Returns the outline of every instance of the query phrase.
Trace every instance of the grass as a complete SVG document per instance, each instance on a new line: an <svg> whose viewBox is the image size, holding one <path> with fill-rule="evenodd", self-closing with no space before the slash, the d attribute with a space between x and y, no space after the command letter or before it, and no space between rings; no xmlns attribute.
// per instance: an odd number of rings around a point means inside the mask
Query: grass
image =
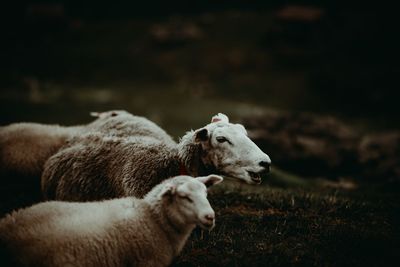
<svg viewBox="0 0 400 267"><path fill-rule="evenodd" d="M217 216L217 224L214 230L210 232L196 230L191 237L182 254L175 262L173 266L384 266L394 265L396 258L396 251L399 246L399 232L396 225L399 208L398 196L392 196L379 202L368 202L366 197L352 197L346 192L340 192L336 190L322 189L284 189L273 187L254 187L236 184L228 181L210 193L210 200ZM389 202L396 206L387 205Z"/></svg>
<svg viewBox="0 0 400 267"><path fill-rule="evenodd" d="M398 248L400 247L400 232L398 226L400 222L400 195L397 186L363 184L350 191L335 187L327 187L319 181L311 181L275 168L261 186L253 186L226 179L223 183L212 188L209 193L209 200L216 213L216 226L210 233L196 228L180 256L174 261L173 266L347 266L396 266ZM32 188L36 181L23 181L0 187L0 211L2 215L15 209L27 206L40 200L39 188ZM14 181L21 181L19 177L14 177Z"/></svg>

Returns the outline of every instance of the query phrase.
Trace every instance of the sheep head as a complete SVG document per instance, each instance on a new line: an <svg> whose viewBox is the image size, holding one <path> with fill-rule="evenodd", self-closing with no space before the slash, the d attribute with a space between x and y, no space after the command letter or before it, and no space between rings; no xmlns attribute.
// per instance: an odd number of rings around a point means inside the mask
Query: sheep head
<svg viewBox="0 0 400 267"><path fill-rule="evenodd" d="M178 176L167 181L161 194L163 198L168 199L167 203L168 214L176 221L187 224L194 224L199 226L204 229L211 230L215 224L215 214L207 198L207 188L223 181L222 177L215 175L210 175L208 176L194 178L190 176Z"/></svg>
<svg viewBox="0 0 400 267"><path fill-rule="evenodd" d="M261 174L269 172L271 161L268 155L263 152L247 135L247 132L243 125L230 123L229 118L220 112L218 115L212 117L211 123L199 129L194 132L194 142L201 147L201 157L202 163L206 166L210 166L216 173L244 181L250 184L261 184Z"/></svg>

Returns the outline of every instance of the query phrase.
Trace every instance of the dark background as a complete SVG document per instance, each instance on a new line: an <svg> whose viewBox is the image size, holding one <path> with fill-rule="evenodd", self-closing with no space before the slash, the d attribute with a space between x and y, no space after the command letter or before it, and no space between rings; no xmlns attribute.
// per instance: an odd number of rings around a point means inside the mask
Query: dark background
<svg viewBox="0 0 400 267"><path fill-rule="evenodd" d="M388 5L335 1L130 1L122 2L82 1L21 1L17 4L2 3L0 75L1 124L24 120L69 124L89 121L87 115L90 110L126 109L137 114L146 115L164 126L176 136L186 129L188 121L202 121L217 111L239 116L255 108L313 112L338 116L344 120L370 130L393 129L399 126L397 102L399 98L398 31L395 8ZM221 103L216 109L214 101ZM184 118L190 112L191 118Z"/></svg>

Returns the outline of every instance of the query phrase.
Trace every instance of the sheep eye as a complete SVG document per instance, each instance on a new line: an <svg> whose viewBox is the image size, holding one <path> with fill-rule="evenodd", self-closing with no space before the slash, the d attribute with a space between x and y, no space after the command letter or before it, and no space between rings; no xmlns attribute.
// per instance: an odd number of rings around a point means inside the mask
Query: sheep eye
<svg viewBox="0 0 400 267"><path fill-rule="evenodd" d="M180 196L181 198L191 203L193 202L193 200L187 196Z"/></svg>
<svg viewBox="0 0 400 267"><path fill-rule="evenodd" d="M216 137L216 139L219 143L228 142L228 139L224 138L226 137L220 136L218 137Z"/></svg>

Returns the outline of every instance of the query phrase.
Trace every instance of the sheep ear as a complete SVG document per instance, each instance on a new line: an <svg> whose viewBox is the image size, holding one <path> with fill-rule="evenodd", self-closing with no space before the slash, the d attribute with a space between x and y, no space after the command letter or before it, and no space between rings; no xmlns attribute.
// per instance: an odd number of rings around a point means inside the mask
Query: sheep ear
<svg viewBox="0 0 400 267"><path fill-rule="evenodd" d="M218 113L217 115L213 116L211 121L212 123L221 121L227 123L229 123L229 119L226 115L222 113Z"/></svg>
<svg viewBox="0 0 400 267"><path fill-rule="evenodd" d="M95 117L100 117L100 113L98 112L90 112L90 116Z"/></svg>
<svg viewBox="0 0 400 267"><path fill-rule="evenodd" d="M176 186L172 184L167 184L163 189L162 193L161 193L163 197L170 196L174 195L176 191Z"/></svg>
<svg viewBox="0 0 400 267"><path fill-rule="evenodd" d="M199 142L203 141L207 141L208 139L208 130L206 128L202 128L195 131L195 142L199 143Z"/></svg>
<svg viewBox="0 0 400 267"><path fill-rule="evenodd" d="M223 181L223 178L220 176L212 174L212 175L202 177L198 177L197 180L205 184L207 188L219 183Z"/></svg>

